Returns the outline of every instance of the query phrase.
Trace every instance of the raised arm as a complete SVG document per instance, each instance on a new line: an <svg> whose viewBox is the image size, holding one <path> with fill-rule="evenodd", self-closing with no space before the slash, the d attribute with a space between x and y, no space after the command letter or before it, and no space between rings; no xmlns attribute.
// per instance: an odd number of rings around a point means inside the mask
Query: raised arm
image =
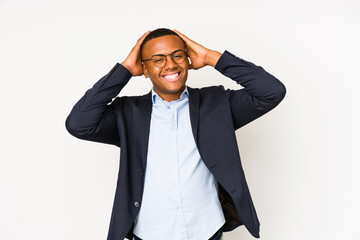
<svg viewBox="0 0 360 240"><path fill-rule="evenodd" d="M262 67L240 58L227 51L225 51L218 61L215 67L219 72L235 81L245 88L238 90L226 89L226 95L227 95L231 106L235 130L258 118L276 107L283 99L286 93L286 89L283 83L262 68Z"/></svg>
<svg viewBox="0 0 360 240"><path fill-rule="evenodd" d="M93 85L75 105L67 118L65 124L66 128L71 135L81 139L110 144L120 146L120 142L117 124L117 116L115 106L120 104L121 98L116 98L112 103L111 100L116 97L132 76L139 76L143 74L140 56L140 47L144 39L151 31L147 31L137 42L126 59L122 64L117 63L109 72Z"/></svg>
<svg viewBox="0 0 360 240"><path fill-rule="evenodd" d="M227 51L222 54L216 51L208 49L190 39L183 34L176 30L174 30L186 43L187 53L191 61L191 68L196 70L207 65L212 66L221 73L226 76L235 81L245 88L238 90L226 89L225 92L229 100L232 112L234 126L235 130L258 118L277 106L283 99L286 93L286 89L283 83L269 73L265 71L262 67L240 58Z"/></svg>

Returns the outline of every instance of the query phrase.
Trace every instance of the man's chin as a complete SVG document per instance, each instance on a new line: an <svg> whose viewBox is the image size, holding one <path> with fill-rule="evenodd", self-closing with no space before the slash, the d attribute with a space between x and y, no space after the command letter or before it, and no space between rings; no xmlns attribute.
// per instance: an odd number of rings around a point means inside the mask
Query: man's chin
<svg viewBox="0 0 360 240"><path fill-rule="evenodd" d="M176 94L180 92L184 91L184 90L186 86L187 85L181 85L183 86L175 87L171 87L163 88L161 92L168 94Z"/></svg>

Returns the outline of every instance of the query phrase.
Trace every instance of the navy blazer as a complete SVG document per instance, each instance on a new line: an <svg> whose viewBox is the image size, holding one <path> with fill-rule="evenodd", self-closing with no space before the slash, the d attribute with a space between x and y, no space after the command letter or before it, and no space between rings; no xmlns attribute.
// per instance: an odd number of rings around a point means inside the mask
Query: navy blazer
<svg viewBox="0 0 360 240"><path fill-rule="evenodd" d="M194 138L201 157L205 164L219 183L219 199L225 216L226 222L222 228L224 232L230 231L242 225L256 238L260 238L259 231L260 225L245 177L240 158L235 132L239 128L260 117L278 105L285 96L286 88L280 81L261 67L254 64L225 51L221 56L215 67L219 72L235 81L245 88L237 90L224 89L223 85L200 88L192 88L188 86L189 96L189 106L191 125ZM75 105L66 120L66 127L69 133L76 137L81 139L116 145L121 148L120 161L117 184L107 240L122 240L126 237L132 240L133 234L134 220L140 209L144 184L144 174L146 167L149 133L152 107L151 92L141 96L128 96L116 97L132 76L130 72L120 64L116 63L109 73L96 82Z"/></svg>

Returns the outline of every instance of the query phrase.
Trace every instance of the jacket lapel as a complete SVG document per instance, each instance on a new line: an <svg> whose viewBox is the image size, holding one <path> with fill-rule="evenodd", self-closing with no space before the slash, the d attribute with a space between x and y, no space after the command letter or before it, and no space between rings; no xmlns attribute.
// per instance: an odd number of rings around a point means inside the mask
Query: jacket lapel
<svg viewBox="0 0 360 240"><path fill-rule="evenodd" d="M136 117L135 121L139 124L135 126L135 131L139 132L138 133L140 144L139 143L140 151L142 168L145 169L146 167L147 154L150 129L150 124L152 108L152 104L151 95L152 97L151 91L147 94L142 96L143 97L139 100L141 101L139 105L139 111Z"/></svg>
<svg viewBox="0 0 360 240"><path fill-rule="evenodd" d="M192 130L196 145L197 145L198 148L198 134L197 136L198 131L199 113L199 91L198 89L194 89L188 86L189 98L189 108L190 118Z"/></svg>

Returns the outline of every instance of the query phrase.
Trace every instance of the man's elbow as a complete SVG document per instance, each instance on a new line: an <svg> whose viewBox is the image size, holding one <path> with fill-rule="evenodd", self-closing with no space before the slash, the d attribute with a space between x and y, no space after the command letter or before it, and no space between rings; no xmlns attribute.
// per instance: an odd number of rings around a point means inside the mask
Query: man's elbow
<svg viewBox="0 0 360 240"><path fill-rule="evenodd" d="M74 120L70 117L72 116L70 114L66 119L65 123L65 127L68 132L73 136L78 138L82 137L81 136L79 129L76 124Z"/></svg>
<svg viewBox="0 0 360 240"><path fill-rule="evenodd" d="M266 105L270 108L267 110L270 110L278 105L284 98L286 94L286 90L285 86L281 83L280 85L273 89L273 90L271 94L266 99Z"/></svg>
<svg viewBox="0 0 360 240"><path fill-rule="evenodd" d="M286 88L285 85L281 83L281 84L278 91L277 90L277 94L278 102L280 103L285 97L287 90L286 92Z"/></svg>
<svg viewBox="0 0 360 240"><path fill-rule="evenodd" d="M72 136L75 131L75 128L72 121L71 120L69 115L66 119L65 123L65 127L68 132L69 132Z"/></svg>

